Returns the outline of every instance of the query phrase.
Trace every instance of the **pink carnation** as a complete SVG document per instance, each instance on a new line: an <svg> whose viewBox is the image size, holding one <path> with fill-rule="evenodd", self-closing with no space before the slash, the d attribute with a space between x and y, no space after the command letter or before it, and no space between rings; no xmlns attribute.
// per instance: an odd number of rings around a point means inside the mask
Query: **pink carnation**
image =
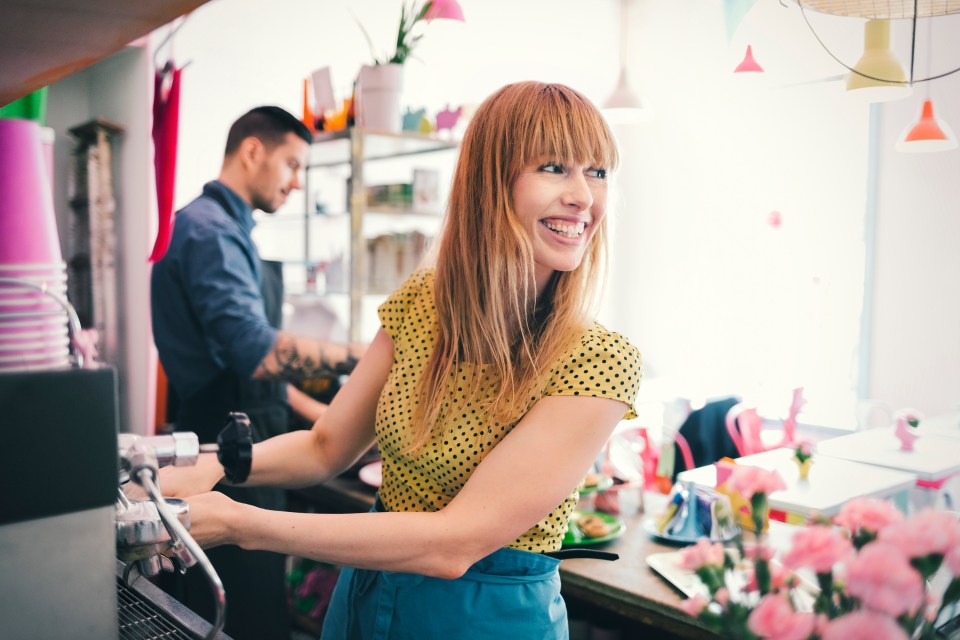
<svg viewBox="0 0 960 640"><path fill-rule="evenodd" d="M744 541L744 554L747 559L756 561L757 559L770 560L774 557L775 553L772 547L763 544L759 544L749 541Z"/></svg>
<svg viewBox="0 0 960 640"><path fill-rule="evenodd" d="M951 572L955 577L960 577L960 544L956 544L948 551L944 559L945 563Z"/></svg>
<svg viewBox="0 0 960 640"><path fill-rule="evenodd" d="M926 509L900 522L891 524L879 532L877 540L897 546L910 558L924 557L931 554L946 554L952 549L960 545L960 523L953 514Z"/></svg>
<svg viewBox="0 0 960 640"><path fill-rule="evenodd" d="M861 530L876 533L891 523L901 522L904 518L903 514L891 502L875 498L856 498L845 504L835 519L835 524L843 527L852 533L856 533Z"/></svg>
<svg viewBox="0 0 960 640"><path fill-rule="evenodd" d="M703 595L697 594L692 597L685 600L681 603L680 608L687 614L692 617L696 618L708 604L708 601Z"/></svg>
<svg viewBox="0 0 960 640"><path fill-rule="evenodd" d="M824 627L821 636L821 640L908 640L908 635L893 619L886 615L868 610L859 610L830 621Z"/></svg>
<svg viewBox="0 0 960 640"><path fill-rule="evenodd" d="M750 614L747 621L749 629L759 637L774 640L803 640L811 636L815 629L816 619L813 613L797 613L785 598L778 594L768 594L762 598L757 606Z"/></svg>
<svg viewBox="0 0 960 640"><path fill-rule="evenodd" d="M910 564L908 558L898 547L880 542L874 542L867 545L853 558L847 563L846 570L847 593L861 600L865 606L895 617L908 612L916 612L924 602L924 588L921 576Z"/></svg>
<svg viewBox="0 0 960 640"><path fill-rule="evenodd" d="M775 471L770 471L756 467L745 465L736 465L733 470L729 482L730 487L741 495L745 500L750 500L755 493L762 493L768 496L775 491L785 489L786 485L780 475Z"/></svg>
<svg viewBox="0 0 960 640"><path fill-rule="evenodd" d="M679 559L677 564L681 568L694 571L699 568L705 565L710 565L722 567L724 562L724 549L721 543L711 543L705 538L700 538L695 545L684 548L680 553Z"/></svg>
<svg viewBox="0 0 960 640"><path fill-rule="evenodd" d="M784 565L791 568L810 567L817 573L829 573L837 563L843 562L850 556L854 549L850 541L837 530L829 527L821 526L808 526L799 530L793 535L791 548L783 557Z"/></svg>

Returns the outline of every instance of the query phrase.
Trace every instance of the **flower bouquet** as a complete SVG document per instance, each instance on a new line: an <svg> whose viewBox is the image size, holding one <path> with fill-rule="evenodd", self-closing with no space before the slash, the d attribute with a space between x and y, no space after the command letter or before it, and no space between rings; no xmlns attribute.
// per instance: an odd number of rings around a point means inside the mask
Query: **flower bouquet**
<svg viewBox="0 0 960 640"><path fill-rule="evenodd" d="M807 479L811 467L813 463L813 444L805 440L798 443L794 451L793 458L798 467L800 480Z"/></svg>
<svg viewBox="0 0 960 640"><path fill-rule="evenodd" d="M703 540L681 552L679 566L696 573L707 593L686 600L682 608L717 633L732 638L794 640L879 640L934 639L937 619L960 600L960 523L953 514L926 510L907 518L889 502L862 497L846 504L835 519L802 527L792 536L792 544L777 562L762 533L752 546L738 540L735 550ZM810 606L804 606L801 580L796 571L812 571L819 589ZM753 519L764 518L762 491L752 493ZM755 471L751 472L758 488L776 482Z"/></svg>

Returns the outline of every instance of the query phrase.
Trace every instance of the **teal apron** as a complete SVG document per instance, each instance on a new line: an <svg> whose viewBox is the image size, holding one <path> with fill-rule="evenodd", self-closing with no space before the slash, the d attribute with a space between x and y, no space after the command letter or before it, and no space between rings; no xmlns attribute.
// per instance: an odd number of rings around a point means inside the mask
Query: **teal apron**
<svg viewBox="0 0 960 640"><path fill-rule="evenodd" d="M503 548L476 562L460 579L448 580L415 574L348 568L342 570L323 624L321 640L476 640L483 639L566 640L568 636L566 608L560 593L559 560L542 554Z"/></svg>

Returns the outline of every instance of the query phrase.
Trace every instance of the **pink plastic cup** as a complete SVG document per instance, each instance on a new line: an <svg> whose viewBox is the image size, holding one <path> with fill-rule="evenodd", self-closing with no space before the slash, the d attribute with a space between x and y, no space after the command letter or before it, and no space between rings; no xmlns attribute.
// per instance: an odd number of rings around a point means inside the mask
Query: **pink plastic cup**
<svg viewBox="0 0 960 640"><path fill-rule="evenodd" d="M0 264L58 264L62 262L49 179L41 147L40 127L34 120L0 119L0 219Z"/></svg>

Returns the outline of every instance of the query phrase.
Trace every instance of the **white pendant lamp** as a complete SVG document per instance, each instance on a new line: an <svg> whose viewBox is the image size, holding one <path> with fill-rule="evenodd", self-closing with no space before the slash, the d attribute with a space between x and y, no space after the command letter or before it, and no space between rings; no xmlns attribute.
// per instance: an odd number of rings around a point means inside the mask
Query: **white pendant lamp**
<svg viewBox="0 0 960 640"><path fill-rule="evenodd" d="M617 86L604 103L602 109L603 114L610 124L632 124L649 119L651 114L634 91L630 88L627 74L626 65L627 0L620 0L621 4L620 29L620 70Z"/></svg>

